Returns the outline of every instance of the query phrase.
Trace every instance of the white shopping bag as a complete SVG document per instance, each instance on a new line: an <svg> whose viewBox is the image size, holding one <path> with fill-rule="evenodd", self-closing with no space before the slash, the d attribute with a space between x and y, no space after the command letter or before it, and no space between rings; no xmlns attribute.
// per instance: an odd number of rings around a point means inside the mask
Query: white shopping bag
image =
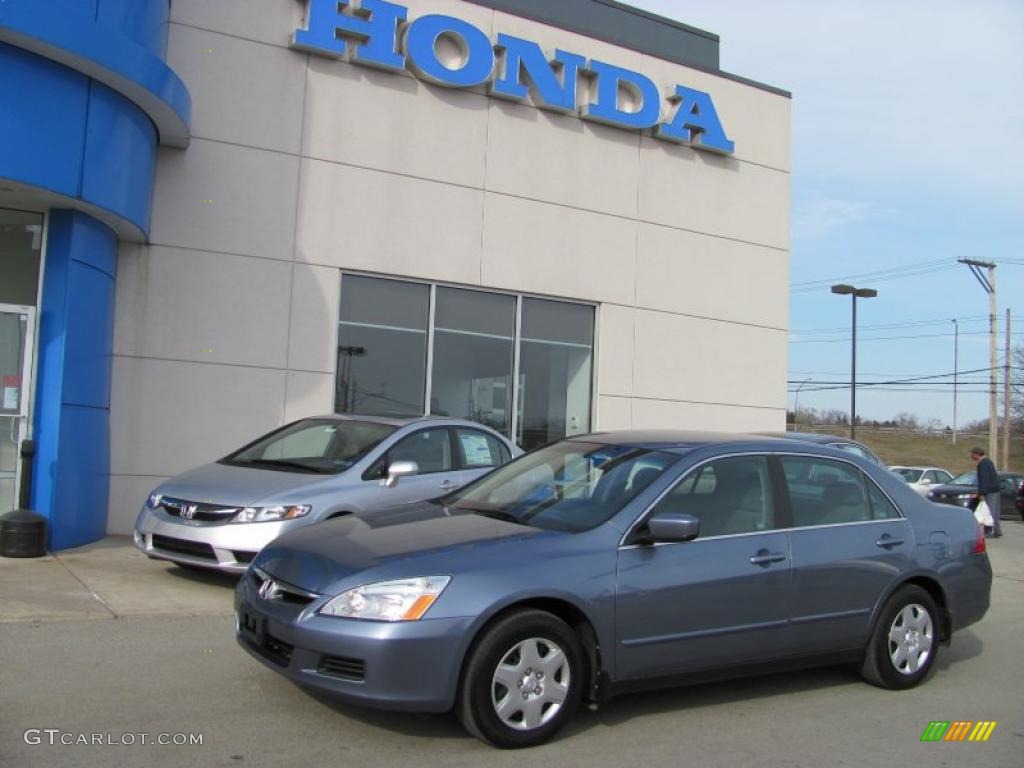
<svg viewBox="0 0 1024 768"><path fill-rule="evenodd" d="M984 498L982 497L974 511L974 515L977 521L981 524L988 527L992 527L994 522L989 508Z"/></svg>

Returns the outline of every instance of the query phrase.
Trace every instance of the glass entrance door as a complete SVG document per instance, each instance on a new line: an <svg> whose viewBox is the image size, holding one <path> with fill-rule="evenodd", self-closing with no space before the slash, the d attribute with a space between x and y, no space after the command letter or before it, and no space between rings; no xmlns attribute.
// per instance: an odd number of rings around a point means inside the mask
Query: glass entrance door
<svg viewBox="0 0 1024 768"><path fill-rule="evenodd" d="M34 347L35 309L31 307L0 304L0 514L18 507L18 492L21 475L21 464L19 454L20 443L28 437L29 423L29 404L31 388L32 356Z"/></svg>

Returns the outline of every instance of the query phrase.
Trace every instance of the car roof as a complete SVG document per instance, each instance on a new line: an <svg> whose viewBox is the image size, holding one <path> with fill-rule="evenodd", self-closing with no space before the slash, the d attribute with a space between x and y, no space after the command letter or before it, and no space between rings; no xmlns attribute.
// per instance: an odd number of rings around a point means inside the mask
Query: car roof
<svg viewBox="0 0 1024 768"><path fill-rule="evenodd" d="M761 445L766 448L781 443L775 436L758 434L692 430L625 430L594 432L565 438L569 440L658 450L680 453L687 453L693 450L712 445L748 446Z"/></svg>
<svg viewBox="0 0 1024 768"><path fill-rule="evenodd" d="M950 471L941 467L929 465L928 466L922 465L892 465L888 467L891 470L898 470L903 469L927 471L932 470L937 470L946 472Z"/></svg>
<svg viewBox="0 0 1024 768"><path fill-rule="evenodd" d="M811 433L791 431L782 431L778 432L760 432L755 434L768 437L791 439L823 444L829 444L835 442L858 443L854 440L836 435L816 433Z"/></svg>
<svg viewBox="0 0 1024 768"><path fill-rule="evenodd" d="M310 416L302 420L354 421L367 422L390 425L397 427L402 427L416 423L434 423L463 425L492 430L484 425L465 419L434 415L401 417L365 414L347 414L332 413Z"/></svg>

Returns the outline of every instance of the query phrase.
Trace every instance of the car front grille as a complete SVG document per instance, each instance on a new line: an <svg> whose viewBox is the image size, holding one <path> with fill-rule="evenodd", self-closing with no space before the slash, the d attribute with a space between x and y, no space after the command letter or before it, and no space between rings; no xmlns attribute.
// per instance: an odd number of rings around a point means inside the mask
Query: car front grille
<svg viewBox="0 0 1024 768"><path fill-rule="evenodd" d="M305 591L277 579L258 568L253 568L249 572L260 598L264 600L271 600L293 605L302 606L307 605L320 596L315 593ZM272 589L264 595L263 588L267 581L273 582Z"/></svg>
<svg viewBox="0 0 1024 768"><path fill-rule="evenodd" d="M205 502L197 502L181 499L165 497L161 500L160 505L166 513L173 517L200 522L222 523L230 521L241 511L242 507L233 507Z"/></svg>
<svg viewBox="0 0 1024 768"><path fill-rule="evenodd" d="M354 681L363 681L365 677L365 661L357 659L331 656L322 656L317 671L324 675Z"/></svg>
<svg viewBox="0 0 1024 768"><path fill-rule="evenodd" d="M152 545L154 549L179 554L216 561L216 556L212 548L209 544L170 537L154 533L152 537Z"/></svg>

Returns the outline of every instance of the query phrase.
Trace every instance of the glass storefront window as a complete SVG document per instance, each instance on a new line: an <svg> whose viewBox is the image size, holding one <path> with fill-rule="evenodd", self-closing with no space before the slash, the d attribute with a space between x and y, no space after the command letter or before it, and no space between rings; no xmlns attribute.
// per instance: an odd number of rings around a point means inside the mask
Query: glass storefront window
<svg viewBox="0 0 1024 768"><path fill-rule="evenodd" d="M526 450L569 435L587 432L591 429L591 389L595 312L592 306L478 290L429 285L382 278L344 275L342 279L336 406L338 412L385 415L419 415L424 413L470 419L513 437Z"/></svg>
<svg viewBox="0 0 1024 768"><path fill-rule="evenodd" d="M346 275L342 280L335 410L341 413L405 416L424 414L430 288L421 284Z"/></svg>
<svg viewBox="0 0 1024 768"><path fill-rule="evenodd" d="M0 208L0 304L31 306L36 306L41 257L43 218L41 214Z"/></svg>
<svg viewBox="0 0 1024 768"><path fill-rule="evenodd" d="M508 435L511 431L512 376L515 322L515 298L507 295L440 287L436 291L431 399L430 413L470 419Z"/></svg>
<svg viewBox="0 0 1024 768"><path fill-rule="evenodd" d="M519 414L516 440L526 451L565 436L590 432L594 313L593 307L563 302L523 298L519 378Z"/></svg>

